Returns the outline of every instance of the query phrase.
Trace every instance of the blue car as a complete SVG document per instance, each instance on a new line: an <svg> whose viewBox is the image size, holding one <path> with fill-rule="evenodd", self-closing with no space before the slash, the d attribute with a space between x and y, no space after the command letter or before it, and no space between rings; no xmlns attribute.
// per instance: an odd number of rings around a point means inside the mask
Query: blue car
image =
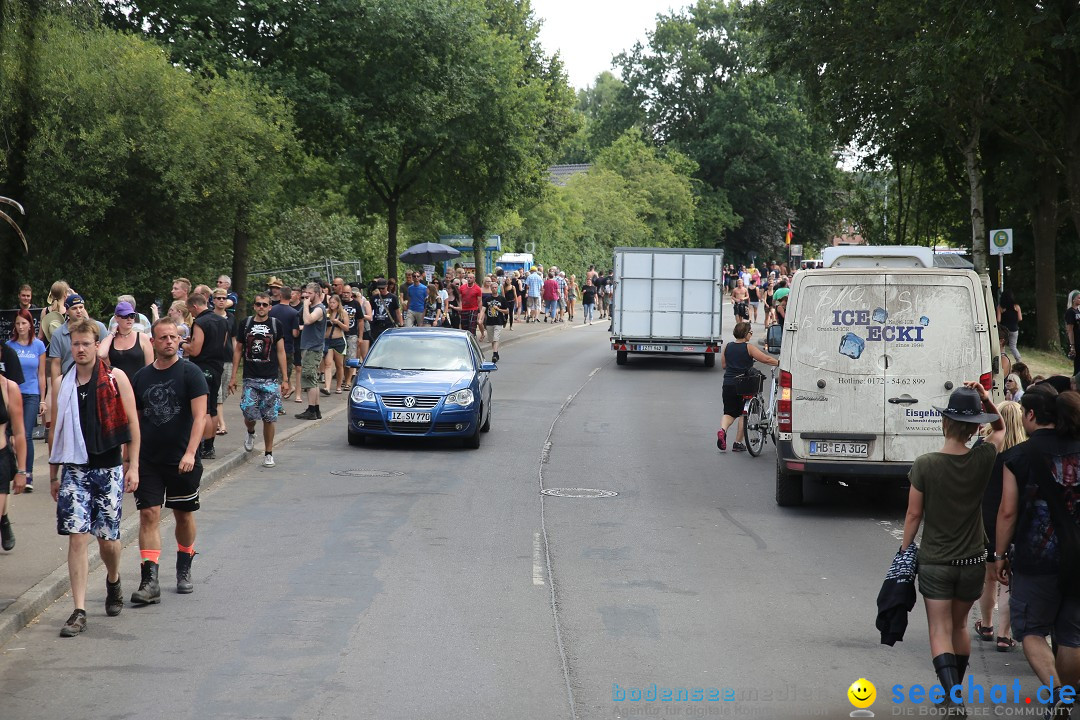
<svg viewBox="0 0 1080 720"><path fill-rule="evenodd" d="M431 327L386 330L378 337L359 369L350 396L348 415L348 441L350 445L362 445L367 436L461 437L466 447L480 448L480 433L490 428L492 391L489 373L497 369L495 363L487 362L473 336L466 331Z"/></svg>

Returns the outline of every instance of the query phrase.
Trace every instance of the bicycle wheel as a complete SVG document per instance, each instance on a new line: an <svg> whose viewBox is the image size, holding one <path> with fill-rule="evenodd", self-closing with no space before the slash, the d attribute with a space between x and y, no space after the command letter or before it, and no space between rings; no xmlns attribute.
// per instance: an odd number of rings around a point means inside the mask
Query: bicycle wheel
<svg viewBox="0 0 1080 720"><path fill-rule="evenodd" d="M743 415L743 420L745 428L747 449L751 456L755 457L759 456L764 446L767 429L764 416L764 405L760 397L754 397L748 403Z"/></svg>

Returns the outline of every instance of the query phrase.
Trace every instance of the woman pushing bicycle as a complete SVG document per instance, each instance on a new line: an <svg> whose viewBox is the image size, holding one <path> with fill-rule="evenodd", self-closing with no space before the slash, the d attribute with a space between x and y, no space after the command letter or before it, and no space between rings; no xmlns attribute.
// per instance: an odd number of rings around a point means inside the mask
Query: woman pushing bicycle
<svg viewBox="0 0 1080 720"><path fill-rule="evenodd" d="M721 355L721 367L725 369L722 392L723 410L722 426L717 435L717 448L725 452L727 445L727 429L742 415L744 399L736 390L736 383L739 378L746 375L753 367L755 360L776 367L780 361L750 344L749 340L753 336L750 323L744 321L736 324L733 333L735 341L726 345ZM737 441L731 446L734 452L745 451L745 424L740 422Z"/></svg>

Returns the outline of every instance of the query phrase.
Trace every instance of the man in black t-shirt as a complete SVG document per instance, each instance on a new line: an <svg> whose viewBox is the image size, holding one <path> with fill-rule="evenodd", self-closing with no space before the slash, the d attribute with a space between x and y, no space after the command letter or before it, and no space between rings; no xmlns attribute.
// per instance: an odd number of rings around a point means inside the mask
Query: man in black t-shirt
<svg viewBox="0 0 1080 720"><path fill-rule="evenodd" d="M349 327L345 330L346 348L346 360L358 359L357 350L359 339L363 329L364 316L362 304L356 300L351 286L345 285L342 290L341 297L342 306L349 318ZM345 370L345 389L351 387L352 379L356 371L353 367L346 365Z"/></svg>
<svg viewBox="0 0 1080 720"><path fill-rule="evenodd" d="M244 372L243 393L240 403L247 431L243 449L253 451L255 422L261 419L263 423L264 453L263 467L274 467L273 448L276 421L281 408L282 392L289 389L283 331L276 319L270 316L270 296L266 293L257 293L253 301L254 315L247 318L241 325L235 345L232 372L228 387L232 394L237 390L237 371L243 357ZM278 377L285 378L279 385Z"/></svg>
<svg viewBox="0 0 1080 720"><path fill-rule="evenodd" d="M187 302L190 314L194 317L191 339L186 342L184 348L185 357L195 364L203 373L207 383L210 398L207 405L207 417L203 434L203 443L200 455L201 459L212 459L216 457L214 441L216 427L217 403L224 366L227 359L226 348L229 331L229 320L216 314L208 306L208 296L196 291L190 295Z"/></svg>
<svg viewBox="0 0 1080 720"><path fill-rule="evenodd" d="M497 295L485 295L483 300L484 310L484 324L488 341L492 346L492 362L499 362L498 351L502 328L507 323L507 317L511 310L504 296L498 293Z"/></svg>
<svg viewBox="0 0 1080 720"><path fill-rule="evenodd" d="M386 281L380 279L376 283L371 299L373 318L371 322L371 328L372 342L374 342L382 332L389 328L401 325L401 319L400 303L395 293L387 293L386 288Z"/></svg>
<svg viewBox="0 0 1080 720"><path fill-rule="evenodd" d="M596 289L596 300L599 312L599 319L605 318L606 306L604 289L606 282L606 278L601 274L595 278L593 282Z"/></svg>
<svg viewBox="0 0 1080 720"><path fill-rule="evenodd" d="M152 340L156 357L155 361L137 372L132 381L143 441L140 447L140 484L135 494L140 520L141 583L139 589L130 597L134 604L160 603L158 574L161 545L159 526L162 505L173 509L177 547L177 592L185 594L193 591L190 575L196 533L194 514L200 507L199 491L202 472L198 450L207 418L208 386L203 372L192 363L177 356L180 337L175 321L167 316L152 324Z"/></svg>

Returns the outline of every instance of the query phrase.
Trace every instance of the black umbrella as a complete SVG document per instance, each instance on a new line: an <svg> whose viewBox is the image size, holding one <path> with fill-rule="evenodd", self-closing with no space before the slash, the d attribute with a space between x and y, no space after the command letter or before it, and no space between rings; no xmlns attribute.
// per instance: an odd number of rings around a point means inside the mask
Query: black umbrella
<svg viewBox="0 0 1080 720"><path fill-rule="evenodd" d="M414 264L428 264L432 265L442 261L448 260L461 256L460 252L454 248L439 243L425 242L410 247L398 256L401 261Z"/></svg>

